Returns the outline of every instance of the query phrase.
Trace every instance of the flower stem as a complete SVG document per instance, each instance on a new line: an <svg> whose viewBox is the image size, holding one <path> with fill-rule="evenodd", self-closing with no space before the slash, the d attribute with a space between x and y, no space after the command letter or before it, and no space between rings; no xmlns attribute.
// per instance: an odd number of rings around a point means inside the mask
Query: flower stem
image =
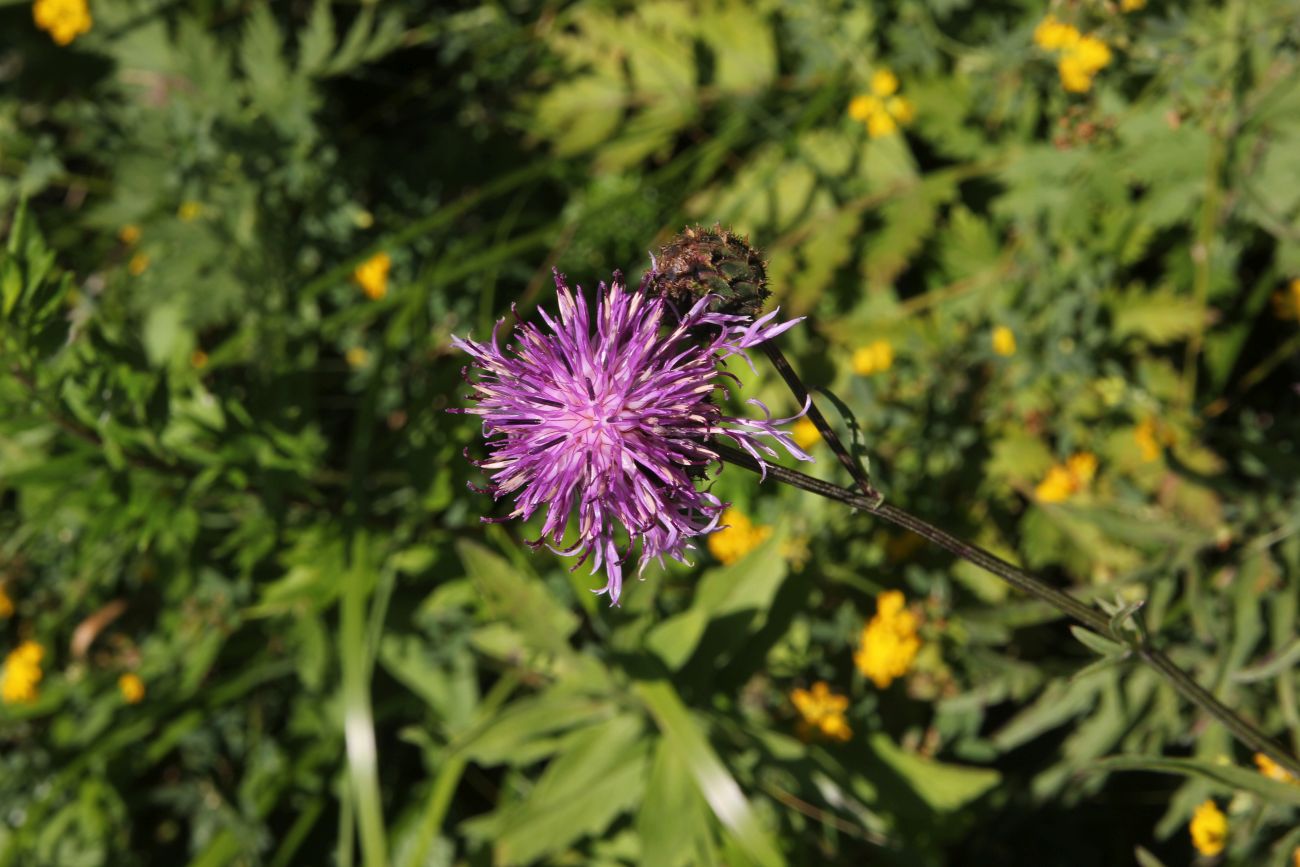
<svg viewBox="0 0 1300 867"><path fill-rule="evenodd" d="M762 347L771 362L801 404L806 403L808 407L807 416L816 427L828 446L848 471L864 495L880 502L884 498L874 486L866 469L851 455L825 417L818 408L802 381L774 340L763 342Z"/></svg>
<svg viewBox="0 0 1300 867"><path fill-rule="evenodd" d="M1251 723L1237 714L1204 688L1160 650L1152 645L1144 630L1117 635L1111 626L1111 619L1100 611L978 546L968 543L904 510L882 501L879 496L867 496L790 469L769 465L766 474L780 481L877 516L918 535L1002 579L1018 589L1050 605L1092 631L1108 639L1120 641L1128 645L1132 654L1147 664L1189 701L1219 721L1247 747L1270 756L1293 774L1300 776L1300 761ZM740 450L715 441L711 446L723 461L757 473L764 470L755 458Z"/></svg>

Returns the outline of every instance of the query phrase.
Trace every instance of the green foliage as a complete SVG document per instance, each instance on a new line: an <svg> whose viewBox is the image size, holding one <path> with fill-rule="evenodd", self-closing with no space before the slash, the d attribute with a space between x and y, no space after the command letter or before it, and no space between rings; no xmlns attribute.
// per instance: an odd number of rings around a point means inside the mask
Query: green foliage
<svg viewBox="0 0 1300 867"><path fill-rule="evenodd" d="M888 498L1114 611L1119 634L1141 622L1168 653L1222 700L1291 746L1300 745L1300 497L1296 398L1300 261L1300 94L1293 0L1184 4L919 2L378 3L92 0L93 28L63 48L34 26L30 3L0 3L0 654L33 640L45 650L36 701L0 703L0 865L589 864L1022 863L1187 864L1192 809L1213 796L1232 823L1225 864L1290 863L1300 800L1114 641L1079 632L986 574L827 502L729 468L712 488L771 534L740 560L720 564L702 543L693 567L650 568L612 610L566 559L524 547L537 526L480 524L505 508L472 491L478 426L448 412L466 392L451 334L485 336L498 317L547 305L552 265L588 287L617 267L633 275L685 223L723 221L764 249L776 303L808 320L781 339L797 370L844 408ZM920 623L921 649L907 677L881 691L853 665L862 630L884 589L903 589ZM1114 55L1083 94L1067 93L1032 31L1048 11L1107 42ZM848 108L883 68L895 72L916 119L874 137ZM803 726L790 694L820 681L847 699L848 741L822 739ZM1097 457L1097 473L1056 497L1039 487L1080 452ZM759 363L737 395L792 409L779 378ZM353 269L382 252L392 265L384 292L363 293ZM865 373L854 354L886 341L892 360ZM824 444L812 473L845 482ZM146 690L134 704L118 683L129 672Z"/></svg>

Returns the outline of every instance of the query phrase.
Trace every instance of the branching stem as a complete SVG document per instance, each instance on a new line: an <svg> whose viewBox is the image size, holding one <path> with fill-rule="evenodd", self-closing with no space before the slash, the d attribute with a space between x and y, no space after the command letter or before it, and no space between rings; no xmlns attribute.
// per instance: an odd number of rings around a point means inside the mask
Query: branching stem
<svg viewBox="0 0 1300 867"><path fill-rule="evenodd" d="M1253 750L1268 755L1296 776L1300 777L1300 761L1256 727L1224 704L1151 643L1144 630L1116 635L1106 614L978 546L968 543L906 511L883 501L878 495L868 496L784 467L768 465L765 473L779 481L872 514L918 535L998 577L1027 594L1048 604L1088 629L1108 639L1127 643L1133 656L1147 664L1188 700L1220 722L1244 744ZM759 473L764 471L756 459L741 450L715 441L711 446L725 462Z"/></svg>

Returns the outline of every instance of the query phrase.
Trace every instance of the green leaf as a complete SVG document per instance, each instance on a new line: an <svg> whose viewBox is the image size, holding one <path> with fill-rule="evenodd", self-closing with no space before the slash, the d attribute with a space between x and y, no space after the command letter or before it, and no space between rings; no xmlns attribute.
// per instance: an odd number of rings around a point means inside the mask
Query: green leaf
<svg viewBox="0 0 1300 867"><path fill-rule="evenodd" d="M780 538L773 536L745 557L730 565L707 571L700 580L694 601L687 610L658 624L647 636L646 645L671 669L680 668L691 656L710 623L726 620L726 634L718 647L711 646L715 653L714 664L721 666L730 653L766 623L771 603L787 574L787 565L779 553Z"/></svg>
<svg viewBox="0 0 1300 867"><path fill-rule="evenodd" d="M1077 640L1096 653L1104 657L1122 656L1127 653L1127 648L1123 645L1095 633L1081 626L1071 625L1070 630Z"/></svg>
<svg viewBox="0 0 1300 867"><path fill-rule="evenodd" d="M936 813L949 813L956 811L985 794L1000 782L1000 775L996 770L941 763L901 749L884 732L870 735L868 744L879 758L892 768L910 784L913 789Z"/></svg>
<svg viewBox="0 0 1300 867"><path fill-rule="evenodd" d="M627 714L572 733L566 750L553 759L525 801L502 818L503 833L496 840L497 862L506 865L531 864L572 844L582 837L603 832L616 818L639 802L645 788L649 746L643 738L643 717Z"/></svg>
<svg viewBox="0 0 1300 867"><path fill-rule="evenodd" d="M641 863L646 867L676 867L690 862L698 842L709 842L708 808L692 778L691 770L667 739L660 739L653 756L646 789L637 818L636 828L642 843Z"/></svg>
<svg viewBox="0 0 1300 867"><path fill-rule="evenodd" d="M462 745L461 752L470 759L486 765L507 763L527 764L555 750L554 735L577 726L586 726L613 713L615 708L609 701L553 687L541 695L513 702L490 722L487 727Z"/></svg>
<svg viewBox="0 0 1300 867"><path fill-rule="evenodd" d="M1161 346L1183 339L1202 330L1207 322L1205 311L1195 299L1178 294L1171 286L1152 291L1139 287L1134 287L1126 292L1113 294L1109 302L1113 318L1113 332L1117 339L1137 337L1152 345Z"/></svg>
<svg viewBox="0 0 1300 867"><path fill-rule="evenodd" d="M762 825L736 781L728 771L674 689L666 680L636 682L635 690L655 720L666 741L692 773L697 787L721 823L727 828L735 842L747 856L762 867L777 867L786 863L781 853Z"/></svg>
<svg viewBox="0 0 1300 867"><path fill-rule="evenodd" d="M494 615L505 619L521 633L533 649L567 657L573 652L567 640L578 627L578 618L570 611L558 605L543 583L533 577L523 575L510 563L483 546L467 540L462 540L455 545L469 576L479 588L484 600Z"/></svg>
<svg viewBox="0 0 1300 867"><path fill-rule="evenodd" d="M1267 803L1300 805L1300 786L1273 780L1257 772L1228 764L1221 764L1193 759L1134 756L1115 756L1097 761L1090 769L1098 772L1137 771L1172 774L1199 779L1212 784L1216 790L1228 794L1243 790L1259 795Z"/></svg>
<svg viewBox="0 0 1300 867"><path fill-rule="evenodd" d="M336 44L336 38L330 0L315 0L307 26L302 33L299 45L299 68L304 74L313 75L323 72L330 55Z"/></svg>

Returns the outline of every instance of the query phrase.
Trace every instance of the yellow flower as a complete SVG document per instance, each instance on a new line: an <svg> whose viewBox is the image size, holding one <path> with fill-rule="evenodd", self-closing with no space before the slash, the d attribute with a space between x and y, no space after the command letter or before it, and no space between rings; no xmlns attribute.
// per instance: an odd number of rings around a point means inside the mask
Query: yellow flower
<svg viewBox="0 0 1300 867"><path fill-rule="evenodd" d="M1066 90L1073 93L1085 93L1090 90L1092 83L1092 76L1084 70L1082 63L1075 55L1065 55L1058 61L1058 71L1062 86Z"/></svg>
<svg viewBox="0 0 1300 867"><path fill-rule="evenodd" d="M848 113L851 119L865 123L872 116L883 110L883 103L878 97L862 94L851 99L848 108Z"/></svg>
<svg viewBox="0 0 1300 867"><path fill-rule="evenodd" d="M134 673L129 672L121 675L118 680L118 687L125 702L129 704L138 704L145 696L145 685L139 676Z"/></svg>
<svg viewBox="0 0 1300 867"><path fill-rule="evenodd" d="M870 82L870 89L873 94L879 97L886 97L894 95L899 89L899 81L896 75L887 69L880 69L873 73Z"/></svg>
<svg viewBox="0 0 1300 867"><path fill-rule="evenodd" d="M139 240L141 236L141 229L136 224L129 224L124 226L119 230L118 237L121 242L128 246L134 246Z"/></svg>
<svg viewBox="0 0 1300 867"><path fill-rule="evenodd" d="M370 354L368 350L360 346L353 346L348 349L345 354L345 359L347 364L354 369L363 367L369 362Z"/></svg>
<svg viewBox="0 0 1300 867"><path fill-rule="evenodd" d="M9 597L3 584L0 584L0 619L6 619L12 616L15 609L12 599Z"/></svg>
<svg viewBox="0 0 1300 867"><path fill-rule="evenodd" d="M37 27L48 32L57 45L65 46L71 43L76 37L89 31L93 22L86 0L36 0L32 8L33 18Z"/></svg>
<svg viewBox="0 0 1300 867"><path fill-rule="evenodd" d="M1082 452L1072 456L1063 464L1058 464L1051 467L1042 481L1035 487L1034 497L1041 502L1049 503L1062 502L1088 485L1094 477L1097 469L1097 458L1090 453Z"/></svg>
<svg viewBox="0 0 1300 867"><path fill-rule="evenodd" d="M1194 846L1202 855L1211 856L1219 854L1225 847L1228 829L1227 818L1219 809L1213 800L1208 800L1197 807L1189 825L1189 829Z"/></svg>
<svg viewBox="0 0 1300 867"><path fill-rule="evenodd" d="M131 257L128 263L128 271L133 276L139 276L150 266L150 258L147 253L138 252Z"/></svg>
<svg viewBox="0 0 1300 867"><path fill-rule="evenodd" d="M915 614L906 609L905 596L898 590L884 592L877 600L877 612L863 630L859 648L854 655L854 661L859 671L881 689L887 688L894 679L904 676L911 666L920 647Z"/></svg>
<svg viewBox="0 0 1300 867"><path fill-rule="evenodd" d="M814 728L828 738L840 741L848 741L853 734L845 718L848 702L847 696L832 693L828 685L823 681L817 681L810 690L796 689L791 692L791 700L802 717L800 729L802 735L809 736Z"/></svg>
<svg viewBox="0 0 1300 867"><path fill-rule="evenodd" d="M380 300L386 297L389 273L391 266L391 258L386 252L379 252L356 267L352 276L361 287L365 295L372 300Z"/></svg>
<svg viewBox="0 0 1300 867"><path fill-rule="evenodd" d="M1047 15L1037 26L1034 31L1033 40L1039 47L1049 51L1057 50L1069 47L1076 43L1080 37L1079 31L1075 28L1058 20L1055 16Z"/></svg>
<svg viewBox="0 0 1300 867"><path fill-rule="evenodd" d="M912 103L904 97L896 95L899 85L897 77L889 70L879 70L873 74L870 84L870 93L857 95L849 102L848 113L853 120L866 124L869 137L877 138L893 134L902 126L909 124L915 119L915 109Z"/></svg>
<svg viewBox="0 0 1300 867"><path fill-rule="evenodd" d="M1070 497L1077 489L1076 481L1067 468L1061 465L1055 465L1050 468L1042 481L1036 486L1034 495L1037 500L1048 503L1062 502Z"/></svg>
<svg viewBox="0 0 1300 867"><path fill-rule="evenodd" d="M7 655L2 678L0 682L0 700L8 704L33 703L38 697L38 685L43 675L40 665L44 654L43 649L38 643L29 640L24 642Z"/></svg>
<svg viewBox="0 0 1300 867"><path fill-rule="evenodd" d="M878 340L856 350L852 359L853 370L859 375L865 376L887 371L891 368L894 360L894 351L891 343L887 340Z"/></svg>
<svg viewBox="0 0 1300 867"><path fill-rule="evenodd" d="M1094 75L1109 64L1112 58L1111 50L1105 42L1098 38L1090 35L1081 37L1076 44L1066 50L1068 55L1077 58L1083 70L1090 75Z"/></svg>
<svg viewBox="0 0 1300 867"><path fill-rule="evenodd" d="M819 442L822 438L817 426L806 416L796 421L791 430L791 434L795 442L801 449L808 450Z"/></svg>
<svg viewBox="0 0 1300 867"><path fill-rule="evenodd" d="M901 96L896 96L888 99L885 104L885 108L889 115L901 126L909 125L915 119L915 109L910 100Z"/></svg>
<svg viewBox="0 0 1300 867"><path fill-rule="evenodd" d="M1300 783L1290 772L1264 753L1255 753L1254 760L1261 774L1275 781L1286 783Z"/></svg>
<svg viewBox="0 0 1300 867"><path fill-rule="evenodd" d="M207 353L200 349L195 349L191 355L190 360L191 366L197 370L201 370L207 367L210 359Z"/></svg>
<svg viewBox="0 0 1300 867"><path fill-rule="evenodd" d="M1293 861L1294 867L1300 867L1300 845L1293 851Z"/></svg>
<svg viewBox="0 0 1300 867"><path fill-rule="evenodd" d="M187 222L191 222L198 218L201 214L203 209L201 203L191 200L187 200L179 206L177 214L180 220Z"/></svg>
<svg viewBox="0 0 1300 867"><path fill-rule="evenodd" d="M772 528L768 526L755 526L746 515L737 508L733 506L727 508L722 515L720 523L727 526L710 534L707 538L707 545L712 555L724 564L731 564L741 559L757 547L770 536Z"/></svg>
<svg viewBox="0 0 1300 867"><path fill-rule="evenodd" d="M1144 461L1149 462L1157 460L1161 455L1163 447L1172 445L1175 440L1173 433L1167 428L1152 417L1147 417L1140 422L1134 430L1134 436Z"/></svg>
<svg viewBox="0 0 1300 867"><path fill-rule="evenodd" d="M1121 0L1120 5L1121 11L1126 13L1140 10L1146 6L1146 0Z"/></svg>
<svg viewBox="0 0 1300 867"><path fill-rule="evenodd" d="M1276 316L1285 319L1300 319L1300 277L1290 281L1286 289L1278 291L1273 297L1273 303Z"/></svg>
<svg viewBox="0 0 1300 867"><path fill-rule="evenodd" d="M879 138L894 134L899 129L895 118L885 111L881 111L871 115L866 122L868 135L872 138Z"/></svg>
<svg viewBox="0 0 1300 867"><path fill-rule="evenodd" d="M1093 77L1110 62L1112 56L1109 47L1100 39L1090 36L1085 36L1066 49L1058 64L1058 70L1063 87L1069 92L1082 93L1090 90Z"/></svg>
<svg viewBox="0 0 1300 867"><path fill-rule="evenodd" d="M994 328L992 335L992 348L995 353L1003 357L1014 355L1017 349L1015 334L1008 326L1000 325Z"/></svg>
<svg viewBox="0 0 1300 867"><path fill-rule="evenodd" d="M1067 461L1067 467L1077 480L1080 488L1087 486L1095 476L1098 463L1096 456L1087 452L1073 454Z"/></svg>

